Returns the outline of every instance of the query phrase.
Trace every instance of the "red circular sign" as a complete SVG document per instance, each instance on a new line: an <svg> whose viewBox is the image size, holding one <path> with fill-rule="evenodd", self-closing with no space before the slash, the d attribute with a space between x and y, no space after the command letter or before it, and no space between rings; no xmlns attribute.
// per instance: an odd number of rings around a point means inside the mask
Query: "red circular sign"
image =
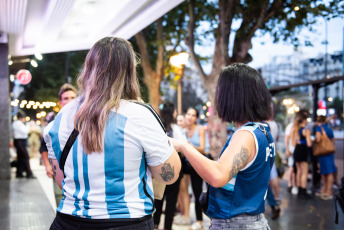
<svg viewBox="0 0 344 230"><path fill-rule="evenodd" d="M26 84L30 83L30 82L32 78L32 77L31 73L27 70L21 69L23 70L19 70L16 75L16 77L20 82L22 85L26 85Z"/></svg>

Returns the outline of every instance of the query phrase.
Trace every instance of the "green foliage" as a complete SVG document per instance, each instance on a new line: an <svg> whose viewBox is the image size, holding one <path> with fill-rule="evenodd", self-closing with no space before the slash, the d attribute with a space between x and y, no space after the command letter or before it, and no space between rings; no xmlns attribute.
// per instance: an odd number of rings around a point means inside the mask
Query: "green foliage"
<svg viewBox="0 0 344 230"><path fill-rule="evenodd" d="M34 100L42 102L45 101L51 101L58 102L58 93L60 88L63 84L67 82L67 78L66 67L67 63L66 61L69 55L69 63L68 74L72 80L72 84L75 85L76 78L80 71L86 56L86 51L79 51L75 52L59 53L47 54L43 55L43 60L38 61L38 67L29 69L32 75L32 81L26 87L25 93L26 99L30 100Z"/></svg>

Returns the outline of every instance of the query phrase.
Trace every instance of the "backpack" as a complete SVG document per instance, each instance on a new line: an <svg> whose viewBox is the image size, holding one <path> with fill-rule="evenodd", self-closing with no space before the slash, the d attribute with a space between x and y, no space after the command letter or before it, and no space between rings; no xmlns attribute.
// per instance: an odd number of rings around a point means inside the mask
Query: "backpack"
<svg viewBox="0 0 344 230"><path fill-rule="evenodd" d="M338 224L338 214L337 205L339 202L339 207L340 207L344 215L344 177L342 177L341 180L341 185L338 191L336 192L335 193L335 208L336 214L335 219L335 223Z"/></svg>

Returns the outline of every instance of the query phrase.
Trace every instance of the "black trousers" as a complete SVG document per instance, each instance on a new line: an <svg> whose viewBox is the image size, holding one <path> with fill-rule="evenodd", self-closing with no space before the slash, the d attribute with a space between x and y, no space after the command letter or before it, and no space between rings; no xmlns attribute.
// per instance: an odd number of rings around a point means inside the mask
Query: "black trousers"
<svg viewBox="0 0 344 230"><path fill-rule="evenodd" d="M32 172L30 166L28 153L26 149L27 143L27 139L14 139L14 145L17 151L17 168L16 175L17 177L21 177L23 176L23 172L26 172L26 175L27 177L32 176Z"/></svg>
<svg viewBox="0 0 344 230"><path fill-rule="evenodd" d="M117 220L110 219L106 220L88 219L68 215L57 212L57 214L53 222L50 227L50 230L101 230L99 229L106 230L154 230L153 220L151 216L146 216L142 218L122 219L115 219Z"/></svg>
<svg viewBox="0 0 344 230"><path fill-rule="evenodd" d="M200 204L199 199L202 192L203 179L201 178L193 168L191 168L190 171L190 176L192 188L195 198L195 209L196 217L197 221L201 221L203 220L201 207Z"/></svg>
<svg viewBox="0 0 344 230"><path fill-rule="evenodd" d="M165 216L164 229L169 230L171 230L175 211L176 209L177 200L179 191L180 183L181 179L183 175L181 171L178 179L175 183L166 186L164 196L162 200L155 200L155 205L156 211L153 216L154 220L154 225L159 225L162 212L163 200L166 199Z"/></svg>

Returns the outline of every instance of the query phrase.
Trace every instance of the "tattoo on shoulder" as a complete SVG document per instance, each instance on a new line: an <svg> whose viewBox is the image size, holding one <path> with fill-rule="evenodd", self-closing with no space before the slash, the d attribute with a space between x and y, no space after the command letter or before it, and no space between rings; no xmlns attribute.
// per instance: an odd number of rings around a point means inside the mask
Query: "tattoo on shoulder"
<svg viewBox="0 0 344 230"><path fill-rule="evenodd" d="M49 158L49 162L52 168L54 176L55 179L56 176L56 167L53 163L52 159Z"/></svg>
<svg viewBox="0 0 344 230"><path fill-rule="evenodd" d="M232 169L229 174L229 180L230 180L240 171L247 161L249 157L248 149L242 147L240 153L235 154L235 155L233 159L233 164Z"/></svg>
<svg viewBox="0 0 344 230"><path fill-rule="evenodd" d="M171 166L170 163L166 163L161 167L161 171L162 173L160 175L164 181L168 182L172 180L173 179L175 174L174 169L175 168Z"/></svg>

